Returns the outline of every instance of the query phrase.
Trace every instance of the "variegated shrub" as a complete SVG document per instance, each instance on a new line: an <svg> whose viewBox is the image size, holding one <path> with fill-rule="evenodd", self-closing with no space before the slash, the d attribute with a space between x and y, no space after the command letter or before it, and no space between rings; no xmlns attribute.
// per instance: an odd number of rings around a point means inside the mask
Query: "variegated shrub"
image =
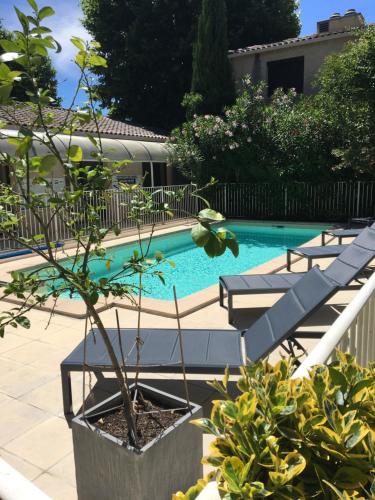
<svg viewBox="0 0 375 500"><path fill-rule="evenodd" d="M222 383L216 382L210 384L224 396L224 400L214 401L210 419L202 419L194 423L206 432L215 436L210 455L203 459L204 463L211 465L215 470L211 477L216 478L222 498L230 500L271 496L282 499L291 498L306 499L315 498L324 499L375 498L375 367L363 368L356 363L354 358L339 352L336 361L328 365L317 366L312 370L310 379L290 379L294 369L293 360L282 360L273 367L266 361L243 368L238 385L241 395L233 401L228 392L228 373ZM202 481L185 494L177 493L174 500L194 500L206 483Z"/></svg>

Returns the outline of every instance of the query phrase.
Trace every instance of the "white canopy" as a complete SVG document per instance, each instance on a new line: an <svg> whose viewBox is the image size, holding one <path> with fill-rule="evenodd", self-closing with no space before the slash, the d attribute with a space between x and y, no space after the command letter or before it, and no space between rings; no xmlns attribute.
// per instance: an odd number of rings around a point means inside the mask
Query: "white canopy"
<svg viewBox="0 0 375 500"><path fill-rule="evenodd" d="M137 162L156 162L165 163L167 159L167 150L164 144L156 142L101 138L102 145L105 156L110 161L130 160ZM81 147L84 161L93 161L93 152L96 152L96 148L87 137L74 135L71 141L71 145L75 145ZM0 132L0 153L14 154L15 150L15 146L8 143L7 138L12 137L17 137L19 133L15 130L10 130L2 129ZM60 134L54 136L54 143L62 157L66 157L67 148L69 147L69 136ZM45 156L49 151L43 143L44 134L40 133L35 133L41 140L33 140L32 152L36 156Z"/></svg>

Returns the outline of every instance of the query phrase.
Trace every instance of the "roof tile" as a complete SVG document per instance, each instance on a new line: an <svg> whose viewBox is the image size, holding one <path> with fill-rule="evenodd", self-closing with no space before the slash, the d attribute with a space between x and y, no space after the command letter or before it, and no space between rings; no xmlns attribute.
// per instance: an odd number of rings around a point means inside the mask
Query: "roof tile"
<svg viewBox="0 0 375 500"><path fill-rule="evenodd" d="M114 120L104 116L99 121L99 125L100 133L107 136L124 137L136 140L147 140L164 142L167 138L166 136L157 132L138 126L128 123ZM36 113L32 107L21 103L13 105L0 106L0 120L10 126L20 125L29 126L35 121ZM60 108L46 107L44 113L52 113L54 118L50 126L52 128L62 126L67 117L68 109ZM95 124L93 121L79 126L76 130L79 132L83 132L95 134L97 130Z"/></svg>
<svg viewBox="0 0 375 500"><path fill-rule="evenodd" d="M297 44L305 41L322 39L344 33L348 33L354 31L352 28L347 30L332 32L319 33L305 36L286 39L278 42L274 42L265 44L260 44L254 45L247 47L228 51L230 55L236 55L248 53L253 52L257 52L265 49L274 47L277 48L283 46L288 46L293 44Z"/></svg>

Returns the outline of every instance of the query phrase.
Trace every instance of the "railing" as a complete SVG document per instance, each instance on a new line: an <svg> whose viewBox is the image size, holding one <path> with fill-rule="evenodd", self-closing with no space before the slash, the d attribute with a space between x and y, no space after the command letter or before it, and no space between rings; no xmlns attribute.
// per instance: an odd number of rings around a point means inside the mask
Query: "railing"
<svg viewBox="0 0 375 500"><path fill-rule="evenodd" d="M309 369L313 366L319 364L324 364L334 357L336 348L348 353L356 357L357 362L363 366L367 366L369 362L375 362L375 272L368 281L362 288L325 334L316 346L312 350L294 374L292 378L296 378L308 376Z"/></svg>
<svg viewBox="0 0 375 500"><path fill-rule="evenodd" d="M340 182L312 183L299 182L279 183L229 184L218 184L209 190L207 196L216 210L221 211L228 217L274 220L333 221L346 221L352 217L367 217L375 214L375 181L365 181L349 182L344 181Z"/></svg>
<svg viewBox="0 0 375 500"><path fill-rule="evenodd" d="M341 351L353 354L360 365L365 366L370 362L375 362L375 272L368 281L361 289L333 324L295 372L292 378L300 378L309 376L309 371L314 365L326 363L335 356L335 352L338 347ZM220 496L215 482L211 482L200 494L196 500L219 500Z"/></svg>
<svg viewBox="0 0 375 500"><path fill-rule="evenodd" d="M83 196L90 197L90 203L103 206L100 212L102 227L107 228L112 227L116 223L121 230L131 229L135 227L135 222L127 218L127 212L132 195L118 190L107 190L103 198L103 193L91 192L85 192ZM169 203L174 212L174 220L182 220L187 218L189 214L197 212L197 198L192 197L191 193L196 188L192 185L175 185L150 188L144 188L144 190L154 194L154 200L159 203L164 202ZM52 217L53 210L46 208L40 208L38 215L43 222L48 224L49 240L62 242L72 239L72 232L61 217ZM21 221L17 230L17 236L28 238L42 233L41 226L34 214L29 210L21 210L19 214ZM16 249L22 246L4 234L0 233L0 251ZM162 224L168 221L163 213L157 213L143 217L143 224ZM177 191L184 188L185 192L183 199L175 204L170 202L167 191ZM71 210L78 213L83 213L82 202L78 201ZM78 222L82 229L87 225L83 215ZM7 210L12 211L12 207L4 206Z"/></svg>

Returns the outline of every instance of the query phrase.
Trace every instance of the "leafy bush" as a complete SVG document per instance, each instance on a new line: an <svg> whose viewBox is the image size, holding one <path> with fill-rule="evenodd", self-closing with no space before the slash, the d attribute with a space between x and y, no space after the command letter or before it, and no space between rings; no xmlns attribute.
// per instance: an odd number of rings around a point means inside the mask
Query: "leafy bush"
<svg viewBox="0 0 375 500"><path fill-rule="evenodd" d="M370 26L365 30L359 32L357 37L351 42L347 44L345 50L327 58L321 69L317 82L319 93L317 97L317 105L336 122L336 128L338 135L341 139L336 146L335 152L339 159L341 168L349 168L358 173L368 173L374 176L375 168L375 129L374 125L375 107L375 26Z"/></svg>
<svg viewBox="0 0 375 500"><path fill-rule="evenodd" d="M210 455L203 462L214 467L216 480L222 497L228 499L259 498L272 495L276 498L325 498L329 499L372 498L375 493L375 370L373 365L366 369L357 365L353 357L338 352L338 360L328 365L318 366L312 370L310 379L290 379L294 369L293 360L282 360L273 367L266 361L245 367L238 385L241 395L233 400L227 391L228 373L222 383L215 382L210 384L224 396L225 400L214 402L210 419L202 419L195 422L204 431L215 436ZM204 487L205 481L201 481L186 494L178 493L175 500L193 500Z"/></svg>
<svg viewBox="0 0 375 500"><path fill-rule="evenodd" d="M173 132L169 144L169 163L181 171L183 175L195 182L205 184L213 174L224 182L274 181L281 178L299 180L315 180L317 176L329 178L334 172L334 168L338 161L332 153L332 148L337 134L332 122L321 107L315 105L315 101L310 98L301 98L291 91L286 94L280 90L275 93L271 103L264 99L264 84L252 85L250 78L245 78L243 91L237 98L234 104L227 108L223 116L206 115L194 117ZM185 106L191 102L184 101Z"/></svg>
<svg viewBox="0 0 375 500"><path fill-rule="evenodd" d="M375 27L360 32L341 52L328 57L321 70L316 82L318 93L314 96L298 96L292 91L285 93L280 90L276 91L271 101L264 99L264 84L252 85L249 77L245 78L242 91L233 105L227 108L223 116L188 116L188 121L172 133L169 143L170 153L170 164L178 169L192 181L204 184L212 176L219 178L223 182L256 182L284 180L308 181L365 178L373 177L375 170L375 129L374 125L375 107ZM190 111L200 109L193 97L185 99L184 104Z"/></svg>

